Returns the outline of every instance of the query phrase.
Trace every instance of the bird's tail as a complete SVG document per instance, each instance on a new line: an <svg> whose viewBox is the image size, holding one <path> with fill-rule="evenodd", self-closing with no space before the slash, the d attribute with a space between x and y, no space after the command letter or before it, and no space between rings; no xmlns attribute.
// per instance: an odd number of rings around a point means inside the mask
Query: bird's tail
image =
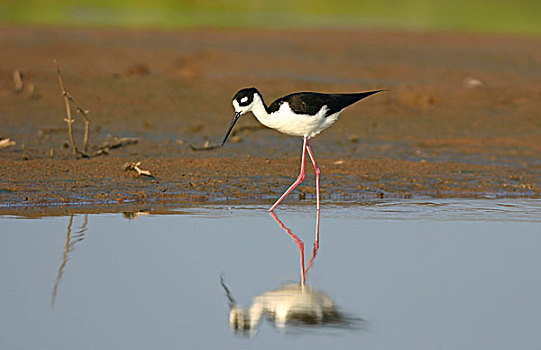
<svg viewBox="0 0 541 350"><path fill-rule="evenodd" d="M388 89L381 89L379 90L370 91L366 92L356 93L351 94L358 98L358 100L357 101L365 98L372 95L380 92L389 91Z"/></svg>

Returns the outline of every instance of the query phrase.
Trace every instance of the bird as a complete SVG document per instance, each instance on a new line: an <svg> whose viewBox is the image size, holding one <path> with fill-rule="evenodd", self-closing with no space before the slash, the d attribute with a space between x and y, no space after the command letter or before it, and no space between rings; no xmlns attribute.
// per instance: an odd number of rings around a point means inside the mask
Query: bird
<svg viewBox="0 0 541 350"><path fill-rule="evenodd" d="M268 211L272 212L290 192L294 190L305 178L305 161L307 152L313 164L316 178L317 211L320 209L320 170L308 141L335 123L343 109L369 96L386 90L385 89L356 93L342 93L332 94L312 92L301 92L293 93L277 99L269 107L265 104L262 94L254 87L240 89L234 96L232 102L235 112L234 116L221 145L224 146L234 126L240 117L248 112L252 112L259 122L265 126L291 136L298 136L303 138L300 173L295 181L278 199Z"/></svg>

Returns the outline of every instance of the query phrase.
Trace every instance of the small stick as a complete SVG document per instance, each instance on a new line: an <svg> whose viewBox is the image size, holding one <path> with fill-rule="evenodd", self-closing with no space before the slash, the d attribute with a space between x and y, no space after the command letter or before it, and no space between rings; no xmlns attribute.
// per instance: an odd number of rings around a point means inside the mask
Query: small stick
<svg viewBox="0 0 541 350"><path fill-rule="evenodd" d="M4 139L1 139L0 142L0 148L5 148L16 145L16 142L11 140L8 138Z"/></svg>
<svg viewBox="0 0 541 350"><path fill-rule="evenodd" d="M24 87L24 84L22 75L20 71L19 70L15 70L14 72L13 70L13 79L15 87L14 90L15 93L19 93L23 91Z"/></svg>
<svg viewBox="0 0 541 350"><path fill-rule="evenodd" d="M101 148L112 149L132 144L136 144L138 143L138 139L134 138L129 138L125 137L123 138L119 138L115 137L114 142L110 143L109 142L105 143L103 147Z"/></svg>
<svg viewBox="0 0 541 350"><path fill-rule="evenodd" d="M140 161L136 163L126 163L124 166L124 171L135 170L138 174L140 176L142 175L154 178L154 176L147 170L143 170L139 168L139 166L141 163Z"/></svg>
<svg viewBox="0 0 541 350"><path fill-rule="evenodd" d="M39 96L36 92L36 89L34 84L33 83L29 83L27 86L27 94L28 98L32 99L36 99L40 97Z"/></svg>
<svg viewBox="0 0 541 350"><path fill-rule="evenodd" d="M190 148L194 151L211 150L218 148L220 146L217 144L210 144L209 140L208 142L207 140L202 147L196 146L195 146L192 144L190 144Z"/></svg>
<svg viewBox="0 0 541 350"><path fill-rule="evenodd" d="M76 105L77 112L81 114L84 118L85 122L85 127L83 143L83 148L86 153L88 149L89 128L90 126L90 121L88 115L89 111L82 108L74 98L68 92L67 95L68 99Z"/></svg>
<svg viewBox="0 0 541 350"><path fill-rule="evenodd" d="M73 149L73 156L77 156L81 154L76 145L73 135L73 130L72 125L74 121L72 118L70 106L70 100L67 92L65 88L63 80L58 63L55 58L53 61L56 67L56 71L58 76L61 91L64 97L66 107L67 119L63 119L68 123L68 129L69 139Z"/></svg>
<svg viewBox="0 0 541 350"><path fill-rule="evenodd" d="M68 129L69 139L73 149L73 153L75 156L90 157L108 154L108 150L126 145L138 143L138 139L126 138L116 139L113 144L106 144L95 152L88 155L88 147L90 124L90 119L88 115L90 112L82 107L73 96L69 94L66 90L57 60L53 60L54 64L55 64L61 91L65 101L67 117L65 120L68 124ZM77 112L83 116L85 123L83 138L83 152L78 149L73 136L73 129L72 124L76 121L72 118L70 102L74 104ZM142 174L147 176L151 176L153 175Z"/></svg>

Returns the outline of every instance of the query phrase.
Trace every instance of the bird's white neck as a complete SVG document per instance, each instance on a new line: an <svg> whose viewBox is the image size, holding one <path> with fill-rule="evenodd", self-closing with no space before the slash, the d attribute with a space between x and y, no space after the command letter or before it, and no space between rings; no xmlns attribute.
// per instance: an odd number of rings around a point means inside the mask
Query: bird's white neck
<svg viewBox="0 0 541 350"><path fill-rule="evenodd" d="M253 106L251 110L254 115L258 120L259 122L268 127L272 127L269 123L270 116L267 110L263 100L259 94L255 94L254 97L254 101Z"/></svg>

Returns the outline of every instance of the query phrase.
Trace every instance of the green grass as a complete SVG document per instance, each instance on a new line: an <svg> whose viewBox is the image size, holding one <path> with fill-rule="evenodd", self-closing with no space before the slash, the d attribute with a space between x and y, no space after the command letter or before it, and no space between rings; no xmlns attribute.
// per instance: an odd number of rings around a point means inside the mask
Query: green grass
<svg viewBox="0 0 541 350"><path fill-rule="evenodd" d="M243 1L223 0L214 1L134 0L88 0L79 2L64 0L0 0L0 22L94 25L142 27L231 27L291 28L308 27L366 27L445 30L510 33L541 35L541 0L492 1L476 0L439 0L435 1L423 0L402 1L397 0L364 1L342 0L296 0L247 0Z"/></svg>

